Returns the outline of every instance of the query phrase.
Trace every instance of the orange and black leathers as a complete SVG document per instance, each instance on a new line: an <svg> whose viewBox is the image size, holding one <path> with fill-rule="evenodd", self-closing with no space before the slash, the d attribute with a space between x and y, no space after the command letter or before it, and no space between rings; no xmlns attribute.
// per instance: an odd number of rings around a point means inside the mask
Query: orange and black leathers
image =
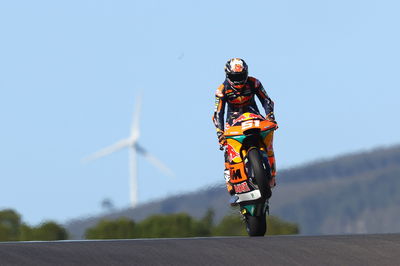
<svg viewBox="0 0 400 266"><path fill-rule="evenodd" d="M232 121L237 118L242 114L246 112L261 114L255 102L255 95L256 95L265 111L267 119L275 120L273 110L274 112L274 104L267 94L260 81L253 77L248 77L247 81L241 89L238 89L231 86L226 79L218 88L215 97L215 111L213 117L214 126L216 126L218 137L223 133L225 128L224 121L225 105L227 105L227 117L226 121L228 125L231 125ZM271 138L271 144L268 148L268 157L272 172L272 176L275 177L276 173L275 159Z"/></svg>
<svg viewBox="0 0 400 266"><path fill-rule="evenodd" d="M224 131L224 123L225 103L228 107L227 112L227 124L231 125L231 122L245 112L250 112L262 115L261 114L256 104L254 95L255 96L256 94L265 111L267 117L273 118L274 103L268 96L261 83L256 78L250 77L241 89L233 88L227 80L217 89L215 97L215 111L213 117L214 123L218 131Z"/></svg>

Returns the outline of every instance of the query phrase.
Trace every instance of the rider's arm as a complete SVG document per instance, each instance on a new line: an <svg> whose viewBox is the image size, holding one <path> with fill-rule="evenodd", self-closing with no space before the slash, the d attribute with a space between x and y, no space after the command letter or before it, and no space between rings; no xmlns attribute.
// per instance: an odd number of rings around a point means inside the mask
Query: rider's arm
<svg viewBox="0 0 400 266"><path fill-rule="evenodd" d="M274 103L270 98L263 87L260 81L254 78L254 85L256 94L262 105L265 111L266 115L266 117L270 119L275 120L274 115Z"/></svg>
<svg viewBox="0 0 400 266"><path fill-rule="evenodd" d="M213 121L218 133L219 132L223 132L224 130L224 116L225 106L226 100L223 91L224 86L222 84L217 90L215 96L215 108L213 116Z"/></svg>

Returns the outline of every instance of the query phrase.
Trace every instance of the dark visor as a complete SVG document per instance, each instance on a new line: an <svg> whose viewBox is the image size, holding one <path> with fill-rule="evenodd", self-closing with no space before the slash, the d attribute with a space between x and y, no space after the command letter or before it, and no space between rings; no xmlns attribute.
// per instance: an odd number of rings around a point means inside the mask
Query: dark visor
<svg viewBox="0 0 400 266"><path fill-rule="evenodd" d="M246 73L230 73L229 75L228 73L228 78L233 82L237 82L244 81L247 77Z"/></svg>

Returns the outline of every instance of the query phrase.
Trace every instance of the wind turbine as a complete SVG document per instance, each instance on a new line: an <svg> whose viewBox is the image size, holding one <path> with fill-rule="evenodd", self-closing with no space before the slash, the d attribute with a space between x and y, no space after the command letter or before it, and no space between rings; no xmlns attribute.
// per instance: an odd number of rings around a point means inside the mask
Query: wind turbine
<svg viewBox="0 0 400 266"><path fill-rule="evenodd" d="M141 97L139 96L136 101L136 105L132 123L131 128L130 136L117 142L114 144L100 150L82 159L83 162L88 162L110 154L119 150L126 147L129 149L129 158L130 180L130 196L131 206L134 207L136 206L138 197L137 182L137 154L140 154L163 173L168 176L174 177L174 174L167 166L154 156L148 152L141 146L138 143L138 139L140 135L139 126L139 121L141 106Z"/></svg>

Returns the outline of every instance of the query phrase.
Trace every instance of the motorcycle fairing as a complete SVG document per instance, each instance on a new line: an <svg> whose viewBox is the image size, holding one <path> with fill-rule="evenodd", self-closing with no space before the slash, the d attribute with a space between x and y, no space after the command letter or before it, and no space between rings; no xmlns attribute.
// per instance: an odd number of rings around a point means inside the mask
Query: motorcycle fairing
<svg viewBox="0 0 400 266"><path fill-rule="evenodd" d="M244 193L236 194L239 198L236 202L238 203L248 201L256 200L262 197L261 196L260 190L257 189L255 190Z"/></svg>
<svg viewBox="0 0 400 266"><path fill-rule="evenodd" d="M247 173L245 165L242 159L246 157L247 151L243 149L243 142L247 136L245 135L241 135L239 136L227 136L227 149L229 164L228 168L230 172L231 179L231 183L238 183L243 181L247 179ZM262 143L260 143L260 152L266 153L268 145L271 145L272 134L269 134L276 128L273 128L260 132L262 139Z"/></svg>
<svg viewBox="0 0 400 266"><path fill-rule="evenodd" d="M250 204L246 205L242 205L240 206L240 210L242 215L250 214L252 216L258 216L263 215L268 212L269 214L269 208L268 201L264 202L266 203Z"/></svg>
<svg viewBox="0 0 400 266"><path fill-rule="evenodd" d="M257 114L245 113L234 121L230 127L226 127L225 134L227 141L227 149L228 161L226 165L230 172L230 183L234 186L235 193L238 198L237 203L240 203L240 207L242 214L249 214L253 216L259 216L265 213L268 206L267 202L260 202L261 193L257 185L252 182L254 175L252 170L247 161L247 152L254 147L260 150L262 154L264 164L269 164L267 152L272 142L272 132L277 128L276 124L263 118ZM261 137L256 137L257 135Z"/></svg>

